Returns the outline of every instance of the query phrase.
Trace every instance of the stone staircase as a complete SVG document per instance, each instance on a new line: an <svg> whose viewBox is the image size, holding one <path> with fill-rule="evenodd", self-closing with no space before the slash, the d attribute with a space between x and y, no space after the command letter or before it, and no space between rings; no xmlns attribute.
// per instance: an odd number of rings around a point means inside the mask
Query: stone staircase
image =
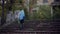
<svg viewBox="0 0 60 34"><path fill-rule="evenodd" d="M57 21L53 20L49 20L51 21L45 20L32 20L30 21L25 21L24 25L24 29L22 30L19 29L19 24L16 22L13 23L7 26L2 28L1 31L1 33L6 34L4 33L9 34L58 34L60 30L60 23L59 25L60 21L56 20Z"/></svg>

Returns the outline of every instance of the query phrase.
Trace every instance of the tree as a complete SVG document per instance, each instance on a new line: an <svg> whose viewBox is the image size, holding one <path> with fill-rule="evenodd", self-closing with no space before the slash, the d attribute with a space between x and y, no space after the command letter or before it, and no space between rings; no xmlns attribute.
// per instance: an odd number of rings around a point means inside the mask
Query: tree
<svg viewBox="0 0 60 34"><path fill-rule="evenodd" d="M1 25L3 25L5 21L4 18L4 0L2 0L2 12L1 21Z"/></svg>

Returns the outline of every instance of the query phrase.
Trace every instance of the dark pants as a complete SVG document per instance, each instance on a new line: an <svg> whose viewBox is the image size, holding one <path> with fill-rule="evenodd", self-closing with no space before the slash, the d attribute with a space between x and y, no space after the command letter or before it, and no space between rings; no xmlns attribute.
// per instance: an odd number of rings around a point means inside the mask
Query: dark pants
<svg viewBox="0 0 60 34"><path fill-rule="evenodd" d="M20 20L20 30L24 28L23 27L24 19Z"/></svg>

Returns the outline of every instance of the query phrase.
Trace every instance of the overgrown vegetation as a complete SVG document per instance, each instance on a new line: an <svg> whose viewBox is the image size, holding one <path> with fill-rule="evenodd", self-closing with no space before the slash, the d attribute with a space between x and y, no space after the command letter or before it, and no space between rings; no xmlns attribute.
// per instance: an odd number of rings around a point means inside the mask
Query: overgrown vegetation
<svg viewBox="0 0 60 34"><path fill-rule="evenodd" d="M2 7L0 5L0 17L2 13Z"/></svg>
<svg viewBox="0 0 60 34"><path fill-rule="evenodd" d="M39 5L41 6L37 6L39 7L38 10L39 11L33 11L32 16L31 18L34 19L51 19L52 18L51 15L51 7L47 5ZM35 7L36 7L36 6L35 5Z"/></svg>
<svg viewBox="0 0 60 34"><path fill-rule="evenodd" d="M56 19L60 19L60 8L59 7L55 7L53 18Z"/></svg>
<svg viewBox="0 0 60 34"><path fill-rule="evenodd" d="M52 17L56 17L58 13L60 15L60 9L56 7L56 9L54 15L51 17L51 7L47 5L40 5L40 6L35 6L35 5L34 6L31 4L31 5L29 5L30 8L31 6L36 8L36 7L40 7L38 8L38 11L32 11L32 14L31 13L28 13L27 8L26 7L23 7L25 11L25 14L26 14L26 19L51 19ZM15 10L21 9L16 6L15 5L14 3L12 7L12 10L14 12ZM2 7L0 6L0 17L2 13ZM6 11L7 10L5 6L4 9L5 10L4 13L6 14ZM19 0L20 3L22 3L22 0ZM15 1L16 2L16 1ZM18 2L18 1L17 1ZM16 3L17 4L17 3ZM28 15L29 14L29 15Z"/></svg>

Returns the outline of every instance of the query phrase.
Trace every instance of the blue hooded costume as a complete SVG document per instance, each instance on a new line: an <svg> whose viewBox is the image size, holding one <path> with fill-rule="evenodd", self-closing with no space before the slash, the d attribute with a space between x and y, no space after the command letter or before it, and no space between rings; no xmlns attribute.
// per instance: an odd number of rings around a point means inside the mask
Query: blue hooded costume
<svg viewBox="0 0 60 34"><path fill-rule="evenodd" d="M23 20L25 16L24 10L21 10L19 13L19 20Z"/></svg>

